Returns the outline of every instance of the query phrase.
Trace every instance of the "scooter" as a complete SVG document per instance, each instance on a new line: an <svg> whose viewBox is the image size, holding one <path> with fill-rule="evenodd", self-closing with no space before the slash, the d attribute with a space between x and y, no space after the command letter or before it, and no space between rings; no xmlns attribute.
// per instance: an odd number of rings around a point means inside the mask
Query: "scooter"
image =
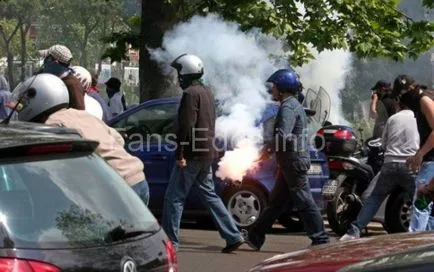
<svg viewBox="0 0 434 272"><path fill-rule="evenodd" d="M331 229L339 235L343 235L347 230L349 224L355 220L363 204L362 195L367 188L374 177L381 167L383 153L379 140L375 139L367 142L365 148L366 148L367 158L357 158L353 156L328 156L328 162L330 174L330 179L328 183L323 186L322 193L322 197L328 202L326 207L328 221Z"/></svg>
<svg viewBox="0 0 434 272"><path fill-rule="evenodd" d="M322 196L327 202L327 215L330 226L334 232L340 235L345 233L350 223L356 219L365 199L369 194L365 191L369 185L374 188L375 184L371 184L372 180L377 180L381 168L383 164L384 157L381 139L369 139L363 144L359 144L360 147L353 154L349 154L345 156L336 156L332 155L328 156L329 160L330 178L329 182L325 184L322 190ZM407 192L400 188L398 188L391 193L383 204L385 207L380 220L385 230L389 233L407 232L408 230L413 192ZM331 154L335 153L328 150Z"/></svg>

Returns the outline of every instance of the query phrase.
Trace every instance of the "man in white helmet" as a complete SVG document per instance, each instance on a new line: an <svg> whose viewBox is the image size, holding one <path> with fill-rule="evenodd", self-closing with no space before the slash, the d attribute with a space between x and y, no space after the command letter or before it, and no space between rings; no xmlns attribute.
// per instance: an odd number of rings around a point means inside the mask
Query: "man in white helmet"
<svg viewBox="0 0 434 272"><path fill-rule="evenodd" d="M81 66L75 66L71 68L74 72L74 75L81 83L84 89L85 94L84 98L85 106L85 110L100 119L106 122L110 119L109 116L109 110L107 104L100 95L96 93L90 94L89 90L92 84L93 80L91 73L88 70Z"/></svg>
<svg viewBox="0 0 434 272"><path fill-rule="evenodd" d="M58 125L76 130L83 138L99 142L95 152L107 162L113 169L117 171L120 175L143 200L147 205L149 198L149 190L143 170L144 166L141 160L129 154L124 148L124 141L121 135L115 130L109 127L102 121L83 110L69 108L69 93L67 87L59 77L51 74L42 73L32 77L17 86L12 94L13 103L18 112L18 120L22 121L42 123L53 125Z"/></svg>
<svg viewBox="0 0 434 272"><path fill-rule="evenodd" d="M184 54L174 60L172 65L177 71L180 86L184 91L179 108L176 156L176 164L172 171L164 202L162 226L177 250L179 246L179 228L185 201L191 188L195 186L198 190L202 201L209 211L222 237L226 242L227 246L221 252L229 253L235 250L245 242L233 219L229 214L224 204L215 191L211 166L216 156L214 145L215 119L216 121L215 104L212 95L199 81L203 74L203 63L196 55Z"/></svg>

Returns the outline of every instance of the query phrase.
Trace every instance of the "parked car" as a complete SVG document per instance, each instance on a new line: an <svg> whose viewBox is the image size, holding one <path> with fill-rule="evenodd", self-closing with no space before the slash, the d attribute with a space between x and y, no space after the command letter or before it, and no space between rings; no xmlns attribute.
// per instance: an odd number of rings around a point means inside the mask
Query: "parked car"
<svg viewBox="0 0 434 272"><path fill-rule="evenodd" d="M101 158L94 153L97 142L83 140L74 130L20 122L12 122L8 124L0 124L0 271L31 271L35 272L86 271L92 272L105 271L179 271L174 248L155 218L142 201L118 174Z"/></svg>
<svg viewBox="0 0 434 272"><path fill-rule="evenodd" d="M127 140L125 146L128 151L142 160L145 166L145 172L150 188L150 209L156 215L160 217L163 205L164 196L172 169L175 163L173 138L169 136L176 133L176 120L180 97L151 100L143 103L110 120L108 124L124 134ZM276 161L274 157L267 161L261 162L258 168L248 173L240 185L236 185L231 182L223 181L214 176L216 190L225 202L230 213L240 227L247 228L254 223L264 208L275 182ZM312 163L309 173L309 180L312 192L318 205L323 208L321 197L321 188L328 178L329 174L325 155L314 150L312 145L310 152ZM210 222L206 216L208 214L195 191L191 192L186 202L184 215L200 222ZM270 103L258 123L263 125L265 134L273 133L274 123L278 109L278 105ZM290 231L302 231L302 224L295 212L291 209L279 218L279 222ZM312 135L321 127L313 118L309 117L309 133Z"/></svg>
<svg viewBox="0 0 434 272"><path fill-rule="evenodd" d="M406 233L385 235L360 239L344 242L340 242L299 251L278 255L264 261L249 270L249 272L284 272L288 271L305 272L354 272L358 271L363 272L371 271L380 272L412 271L420 272L431 271L434 264L434 232L423 232L419 233Z"/></svg>

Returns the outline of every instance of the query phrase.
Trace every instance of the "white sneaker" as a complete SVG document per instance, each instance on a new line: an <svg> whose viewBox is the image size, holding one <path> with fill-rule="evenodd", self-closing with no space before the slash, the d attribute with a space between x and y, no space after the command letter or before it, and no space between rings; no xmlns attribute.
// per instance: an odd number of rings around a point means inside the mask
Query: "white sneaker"
<svg viewBox="0 0 434 272"><path fill-rule="evenodd" d="M359 237L352 235L346 234L344 235L338 240L342 242L343 241L355 240L355 239L359 238Z"/></svg>

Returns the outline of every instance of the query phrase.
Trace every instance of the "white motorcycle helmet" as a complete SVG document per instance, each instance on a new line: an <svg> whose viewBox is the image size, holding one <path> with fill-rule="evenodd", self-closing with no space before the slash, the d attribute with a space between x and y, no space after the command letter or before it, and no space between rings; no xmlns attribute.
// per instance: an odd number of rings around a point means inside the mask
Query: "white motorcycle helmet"
<svg viewBox="0 0 434 272"><path fill-rule="evenodd" d="M203 76L204 68L202 60L198 57L194 55L190 54L183 54L178 57L172 62L171 66L177 70L179 82L182 89L185 89L190 86L193 80L199 79Z"/></svg>
<svg viewBox="0 0 434 272"><path fill-rule="evenodd" d="M85 110L89 113L101 120L102 120L103 116L103 110L101 106L97 100L90 96L86 93L87 91L91 85L92 81L92 77L89 71L85 68L81 66L73 66L72 69L74 71L74 75L81 83L85 92L84 96Z"/></svg>
<svg viewBox="0 0 434 272"><path fill-rule="evenodd" d="M67 87L61 79L55 75L43 73L31 77L18 85L12 93L11 101L18 113L18 120L23 121L35 121L43 114L50 114L62 108L67 108L69 104L69 93Z"/></svg>
<svg viewBox="0 0 434 272"><path fill-rule="evenodd" d="M91 85L92 81L92 77L89 71L83 67L81 66L73 66L72 69L74 71L74 75L81 83L85 91L87 91Z"/></svg>

